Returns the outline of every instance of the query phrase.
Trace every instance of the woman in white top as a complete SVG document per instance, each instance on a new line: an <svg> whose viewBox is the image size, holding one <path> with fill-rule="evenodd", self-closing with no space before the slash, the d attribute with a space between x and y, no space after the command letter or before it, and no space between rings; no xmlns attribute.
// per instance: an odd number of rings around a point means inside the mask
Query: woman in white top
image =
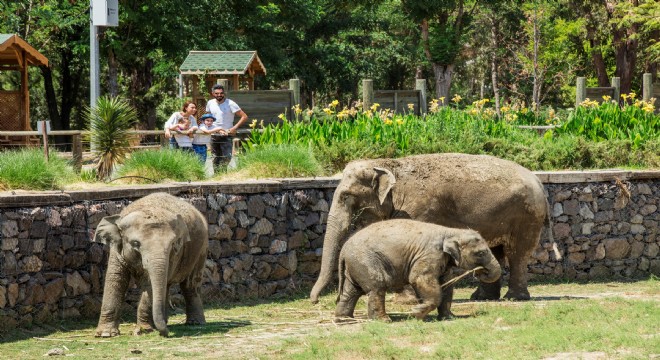
<svg viewBox="0 0 660 360"><path fill-rule="evenodd" d="M177 143L175 139L172 135L171 130L174 127L178 124L180 119L184 118L188 118L192 126L198 125L194 116L197 110L196 105L191 101L187 101L183 104L182 111L178 111L172 114L171 116L164 125L165 133L166 138L170 139L170 148L176 149L178 147Z"/></svg>
<svg viewBox="0 0 660 360"><path fill-rule="evenodd" d="M207 152L211 142L211 134L223 133L227 134L225 130L219 126L214 124L216 120L214 115L210 113L206 113L200 117L201 123L198 127L194 127L193 130L195 134L192 143L193 151L199 156L201 162L204 164L207 158Z"/></svg>

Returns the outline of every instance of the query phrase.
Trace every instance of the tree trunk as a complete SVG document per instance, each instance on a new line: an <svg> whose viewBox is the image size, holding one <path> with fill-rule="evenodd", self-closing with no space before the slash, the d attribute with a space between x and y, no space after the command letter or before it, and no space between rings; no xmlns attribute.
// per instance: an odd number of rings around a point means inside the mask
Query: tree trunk
<svg viewBox="0 0 660 360"><path fill-rule="evenodd" d="M613 45L615 49L616 69L615 75L621 78L621 94L625 94L630 93L637 59L637 55L638 41L637 36L639 24L633 23L625 28L620 27L616 24L612 25ZM606 2L606 8L610 19L612 19L615 10L614 3ZM638 0L630 0L633 6L638 7Z"/></svg>
<svg viewBox="0 0 660 360"><path fill-rule="evenodd" d="M143 120L138 126L143 129L155 129L156 119L156 108L158 97L151 89L153 84L153 73L152 75L153 63L150 59L141 64L133 64L131 75L131 85L130 89L133 102L138 114L138 118Z"/></svg>
<svg viewBox="0 0 660 360"><path fill-rule="evenodd" d="M450 93L451 81L454 65L452 64L444 65L436 63L432 63L432 65L435 77L436 90L436 94L437 98L444 98L445 105L450 99Z"/></svg>
<svg viewBox="0 0 660 360"><path fill-rule="evenodd" d="M539 78L539 69L538 58L540 37L540 33L538 27L538 15L535 7L534 13L533 26L533 39L534 43L533 58L533 70L534 68L533 76L534 74L533 83L533 96L532 100L535 109L538 109L540 105L539 101L540 97L540 91L541 87L542 79Z"/></svg>
<svg viewBox="0 0 660 360"><path fill-rule="evenodd" d="M118 76L118 67L119 65L115 56L114 51L110 48L108 51L108 92L111 97L116 97L119 95Z"/></svg>
<svg viewBox="0 0 660 360"><path fill-rule="evenodd" d="M498 22L494 14L492 14L491 23L491 38L492 42L491 61L491 78L493 91L493 95L495 106L495 110L498 117L500 116L500 101L498 79L498 63L497 52L499 44L498 37L499 30L498 29Z"/></svg>
<svg viewBox="0 0 660 360"><path fill-rule="evenodd" d="M63 129L59 112L58 108L57 99L53 85L53 80L52 71L50 67L45 66L41 66L40 68L42 76L44 83L45 95L48 111L49 116L51 123L51 128L54 130L61 130Z"/></svg>

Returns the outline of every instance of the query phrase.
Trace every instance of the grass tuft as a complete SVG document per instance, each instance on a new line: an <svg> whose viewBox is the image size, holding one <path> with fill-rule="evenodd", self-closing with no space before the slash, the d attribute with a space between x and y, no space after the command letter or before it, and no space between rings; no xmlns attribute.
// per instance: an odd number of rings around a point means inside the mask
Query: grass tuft
<svg viewBox="0 0 660 360"><path fill-rule="evenodd" d="M42 190L61 189L63 185L70 181L73 181L76 177L74 170L65 160L59 157L55 151L51 151L50 156L50 160L46 161L43 150L36 148L25 148L27 149L4 151L0 157L0 190L22 189L25 190Z"/></svg>
<svg viewBox="0 0 660 360"><path fill-rule="evenodd" d="M134 183L139 184L161 182L169 180L178 181L194 181L203 180L205 177L204 167L195 154L178 150L161 149L157 150L145 150L132 153L130 157L117 171L116 182L123 183Z"/></svg>
<svg viewBox="0 0 660 360"><path fill-rule="evenodd" d="M305 146L292 144L285 144L281 145L266 145L256 147L247 151L238 158L238 165L236 170L231 172L242 174L247 177L262 178L310 177L324 175L323 167L314 155L311 149Z"/></svg>

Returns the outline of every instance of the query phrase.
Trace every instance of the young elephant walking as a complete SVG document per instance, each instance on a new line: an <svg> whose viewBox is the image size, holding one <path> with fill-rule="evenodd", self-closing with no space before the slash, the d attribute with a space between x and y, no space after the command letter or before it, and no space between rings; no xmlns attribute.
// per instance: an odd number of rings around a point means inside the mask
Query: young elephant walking
<svg viewBox="0 0 660 360"><path fill-rule="evenodd" d="M356 303L361 295L368 294L368 318L391 321L385 311L384 303L386 291L400 291L407 283L412 286L421 302L413 308L413 315L418 319L422 319L437 307L439 320L449 316L453 292L452 286L441 291L441 284L450 279L450 269L455 265L467 271L483 265L485 269L479 275L479 280L487 283L491 283L498 280L501 274L500 265L490 250L486 242L478 232L471 230L448 228L443 226L406 219L396 219L375 223L361 230L351 237L342 248L339 261L339 291L335 314L337 318L352 317Z"/></svg>
<svg viewBox="0 0 660 360"><path fill-rule="evenodd" d="M204 266L206 260L208 245L208 226L205 217L192 205L187 202L166 193L154 193L137 200L128 206L118 215L104 217L98 225L93 241L109 245L109 257L107 266L101 310L96 336L103 337L112 337L120 334L119 330L120 310L132 276L141 287L142 292L137 311L137 334L155 329L163 336L168 336L167 322L168 294L171 285L179 284L186 303L186 324L206 324L200 291Z"/></svg>

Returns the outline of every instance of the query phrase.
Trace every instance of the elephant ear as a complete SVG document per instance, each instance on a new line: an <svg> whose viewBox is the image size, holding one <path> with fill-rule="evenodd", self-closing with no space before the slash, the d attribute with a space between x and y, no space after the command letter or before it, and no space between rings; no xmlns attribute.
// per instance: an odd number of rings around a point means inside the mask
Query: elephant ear
<svg viewBox="0 0 660 360"><path fill-rule="evenodd" d="M183 217L178 213L175 222L175 226L177 238L173 245L175 253L179 251L183 245L191 240L188 227Z"/></svg>
<svg viewBox="0 0 660 360"><path fill-rule="evenodd" d="M461 261L461 257L458 242L454 240L447 240L443 242L443 251L448 254L452 257L454 261L456 266L459 266Z"/></svg>
<svg viewBox="0 0 660 360"><path fill-rule="evenodd" d="M121 235L118 227L116 223L120 219L120 215L115 215L109 216L103 218L98 225L94 237L93 242L97 242L109 245L113 244L117 246L121 247Z"/></svg>
<svg viewBox="0 0 660 360"><path fill-rule="evenodd" d="M389 170L385 168L374 167L375 174L372 179L372 187L376 190L379 199L380 205L383 205L387 196L396 182L394 174Z"/></svg>

